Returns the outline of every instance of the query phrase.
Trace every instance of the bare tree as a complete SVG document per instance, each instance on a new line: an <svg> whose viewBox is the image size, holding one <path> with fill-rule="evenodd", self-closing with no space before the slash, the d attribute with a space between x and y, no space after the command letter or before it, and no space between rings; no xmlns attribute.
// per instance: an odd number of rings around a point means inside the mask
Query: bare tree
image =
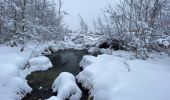
<svg viewBox="0 0 170 100"><path fill-rule="evenodd" d="M88 25L87 24L82 17L82 16L79 15L80 19L80 24L81 32L82 34L86 34L87 37L88 31Z"/></svg>

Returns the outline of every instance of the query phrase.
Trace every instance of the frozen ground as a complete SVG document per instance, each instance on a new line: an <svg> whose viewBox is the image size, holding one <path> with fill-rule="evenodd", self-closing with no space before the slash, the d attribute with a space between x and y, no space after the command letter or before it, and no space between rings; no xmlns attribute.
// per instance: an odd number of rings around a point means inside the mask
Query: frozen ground
<svg viewBox="0 0 170 100"><path fill-rule="evenodd" d="M133 54L134 53L129 53L121 51L116 51L118 52L112 52L112 54L110 55L105 54L97 56L98 57L88 56L84 56L83 60L81 61L80 65L83 69L84 70L77 75L77 77L78 81L82 83L84 87L90 90L91 97L94 97L94 100L170 100L170 94L169 96L170 90L170 57L163 56L159 55L152 55L152 58L145 60L140 60L134 59Z"/></svg>

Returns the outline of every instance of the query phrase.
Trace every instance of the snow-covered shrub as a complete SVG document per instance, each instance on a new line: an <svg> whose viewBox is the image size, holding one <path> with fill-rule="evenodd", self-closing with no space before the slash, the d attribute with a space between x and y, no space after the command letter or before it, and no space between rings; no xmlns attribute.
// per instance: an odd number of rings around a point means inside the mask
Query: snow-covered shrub
<svg viewBox="0 0 170 100"><path fill-rule="evenodd" d="M122 2L120 2L116 8L112 5L108 5L104 11L103 10L104 16L104 20L98 20L98 23L95 22L95 26L101 26L96 28L97 32L101 32L103 37L108 37L101 43L107 42L107 44L105 44L105 47L111 47L107 45L112 41L110 40L115 40L115 39L119 41L119 43L124 42L126 51L127 49L133 51L137 51L139 55L138 56L142 55L146 50L146 52L150 51L150 44L156 40L160 37L165 37L169 36L169 32L170 28L169 29L170 23L170 17L169 19L170 11L169 13L170 5L169 7L170 3L168 0L152 0L154 1L148 0L122 0ZM160 44L163 44L165 48L164 48L159 52L167 52L167 49L166 49L169 45L168 41L164 41ZM155 49L154 47L153 50Z"/></svg>
<svg viewBox="0 0 170 100"><path fill-rule="evenodd" d="M170 37L169 39L170 36L169 36L165 38L160 38L150 43L149 42L148 48L152 50L154 50L158 52L164 52L170 54Z"/></svg>
<svg viewBox="0 0 170 100"><path fill-rule="evenodd" d="M53 40L57 41L58 40L62 40L64 36L63 36L66 32L67 34L67 28L63 23L63 19L64 15L61 10L62 9L56 9L57 7L61 8L61 3L57 3L61 1L59 0L56 1L56 2L40 1L33 1L29 0L19 1L11 0L1 0L0 3L1 12L0 19L0 43L4 43L8 41L13 40L19 43L20 42L25 42L29 40L35 40L43 42L46 41ZM37 5L38 7L38 8L36 7Z"/></svg>

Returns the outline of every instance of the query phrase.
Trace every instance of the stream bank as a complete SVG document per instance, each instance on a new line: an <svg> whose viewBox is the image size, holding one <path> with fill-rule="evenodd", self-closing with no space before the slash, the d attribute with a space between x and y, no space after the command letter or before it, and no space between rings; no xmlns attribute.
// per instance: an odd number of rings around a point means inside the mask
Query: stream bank
<svg viewBox="0 0 170 100"><path fill-rule="evenodd" d="M69 72L73 74L75 77L81 70L79 66L79 63L84 55L88 55L89 53L88 54L87 50L81 50L67 49L65 50L60 50L56 52L53 53L55 54L47 55L48 59L49 58L53 65L53 67L45 71L39 71L33 72L29 75L27 77L28 83L33 90L33 91L24 98L22 99L25 100L43 100L47 99L52 96L57 94L52 93L52 91L51 87L54 81L58 76L61 72ZM81 85L82 84L78 84L78 85L82 91L82 96L81 100L87 100L88 96L88 91L83 89Z"/></svg>

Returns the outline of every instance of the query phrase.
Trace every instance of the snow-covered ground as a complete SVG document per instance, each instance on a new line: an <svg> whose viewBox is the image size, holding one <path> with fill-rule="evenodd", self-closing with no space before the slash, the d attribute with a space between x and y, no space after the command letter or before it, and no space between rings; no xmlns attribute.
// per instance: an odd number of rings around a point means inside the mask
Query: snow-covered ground
<svg viewBox="0 0 170 100"><path fill-rule="evenodd" d="M112 52L111 56L107 54L100 55L96 57L90 56L84 56L82 62L81 60L80 65L83 69L84 70L77 75L77 77L78 81L84 85L82 86L90 90L91 97L94 97L94 100L170 100L170 94L169 96L170 90L170 57L154 55L153 57L146 60L141 60L133 59L133 53L126 52L120 51L116 51L118 52Z"/></svg>
<svg viewBox="0 0 170 100"><path fill-rule="evenodd" d="M0 100L18 100L20 99L28 93L31 92L31 88L28 86L27 82L20 74L20 70L24 67L27 62L30 52L31 51L27 50L21 53L20 52L19 48L12 48L5 46L0 46Z"/></svg>
<svg viewBox="0 0 170 100"><path fill-rule="evenodd" d="M84 87L90 90L91 97L94 97L94 100L170 100L170 57L163 54L161 55L153 53L148 54L150 58L146 60L141 60L135 59L135 54L132 52L119 51L115 51L103 49L98 50L95 48L91 48L90 52L97 51L95 50L105 53L96 57L88 55L83 57L82 62L81 60L80 65L83 69L83 71L79 73L76 77L78 81L82 83ZM46 48L51 47L55 49L55 50L67 48L72 48L81 49L81 46L76 46L76 44L68 41L67 42L67 38L63 43L59 44L55 44L51 43L36 45L31 45L34 43L27 44L23 52L20 52L21 47L11 47L0 45L0 100L19 100L24 97L26 93L30 93L32 89L28 85L26 79L25 81L25 76L29 74L33 71L40 70L46 70L52 66L48 58L41 56L41 52L45 50ZM79 88L75 86L75 81L74 76L67 76L56 78L59 79L62 84L60 88L62 94L64 90L63 88L68 87L68 83L73 84L74 82L74 87ZM52 100L62 100L58 96L54 96L49 99ZM67 93L73 93L72 88ZM58 83L53 82L55 83L55 89ZM24 69L26 64L29 65ZM79 90L79 98L81 92ZM54 92L59 91L54 89Z"/></svg>
<svg viewBox="0 0 170 100"><path fill-rule="evenodd" d="M23 98L26 94L31 92L32 90L31 88L27 83L25 76L29 74L33 71L40 70L45 70L51 67L52 67L52 65L48 58L42 56L30 59L30 57L33 51L33 49L27 48L22 52L20 52L21 47L10 47L3 45L1 45L0 48L0 100L19 100ZM29 67L29 68L24 69L24 68L28 63Z"/></svg>

